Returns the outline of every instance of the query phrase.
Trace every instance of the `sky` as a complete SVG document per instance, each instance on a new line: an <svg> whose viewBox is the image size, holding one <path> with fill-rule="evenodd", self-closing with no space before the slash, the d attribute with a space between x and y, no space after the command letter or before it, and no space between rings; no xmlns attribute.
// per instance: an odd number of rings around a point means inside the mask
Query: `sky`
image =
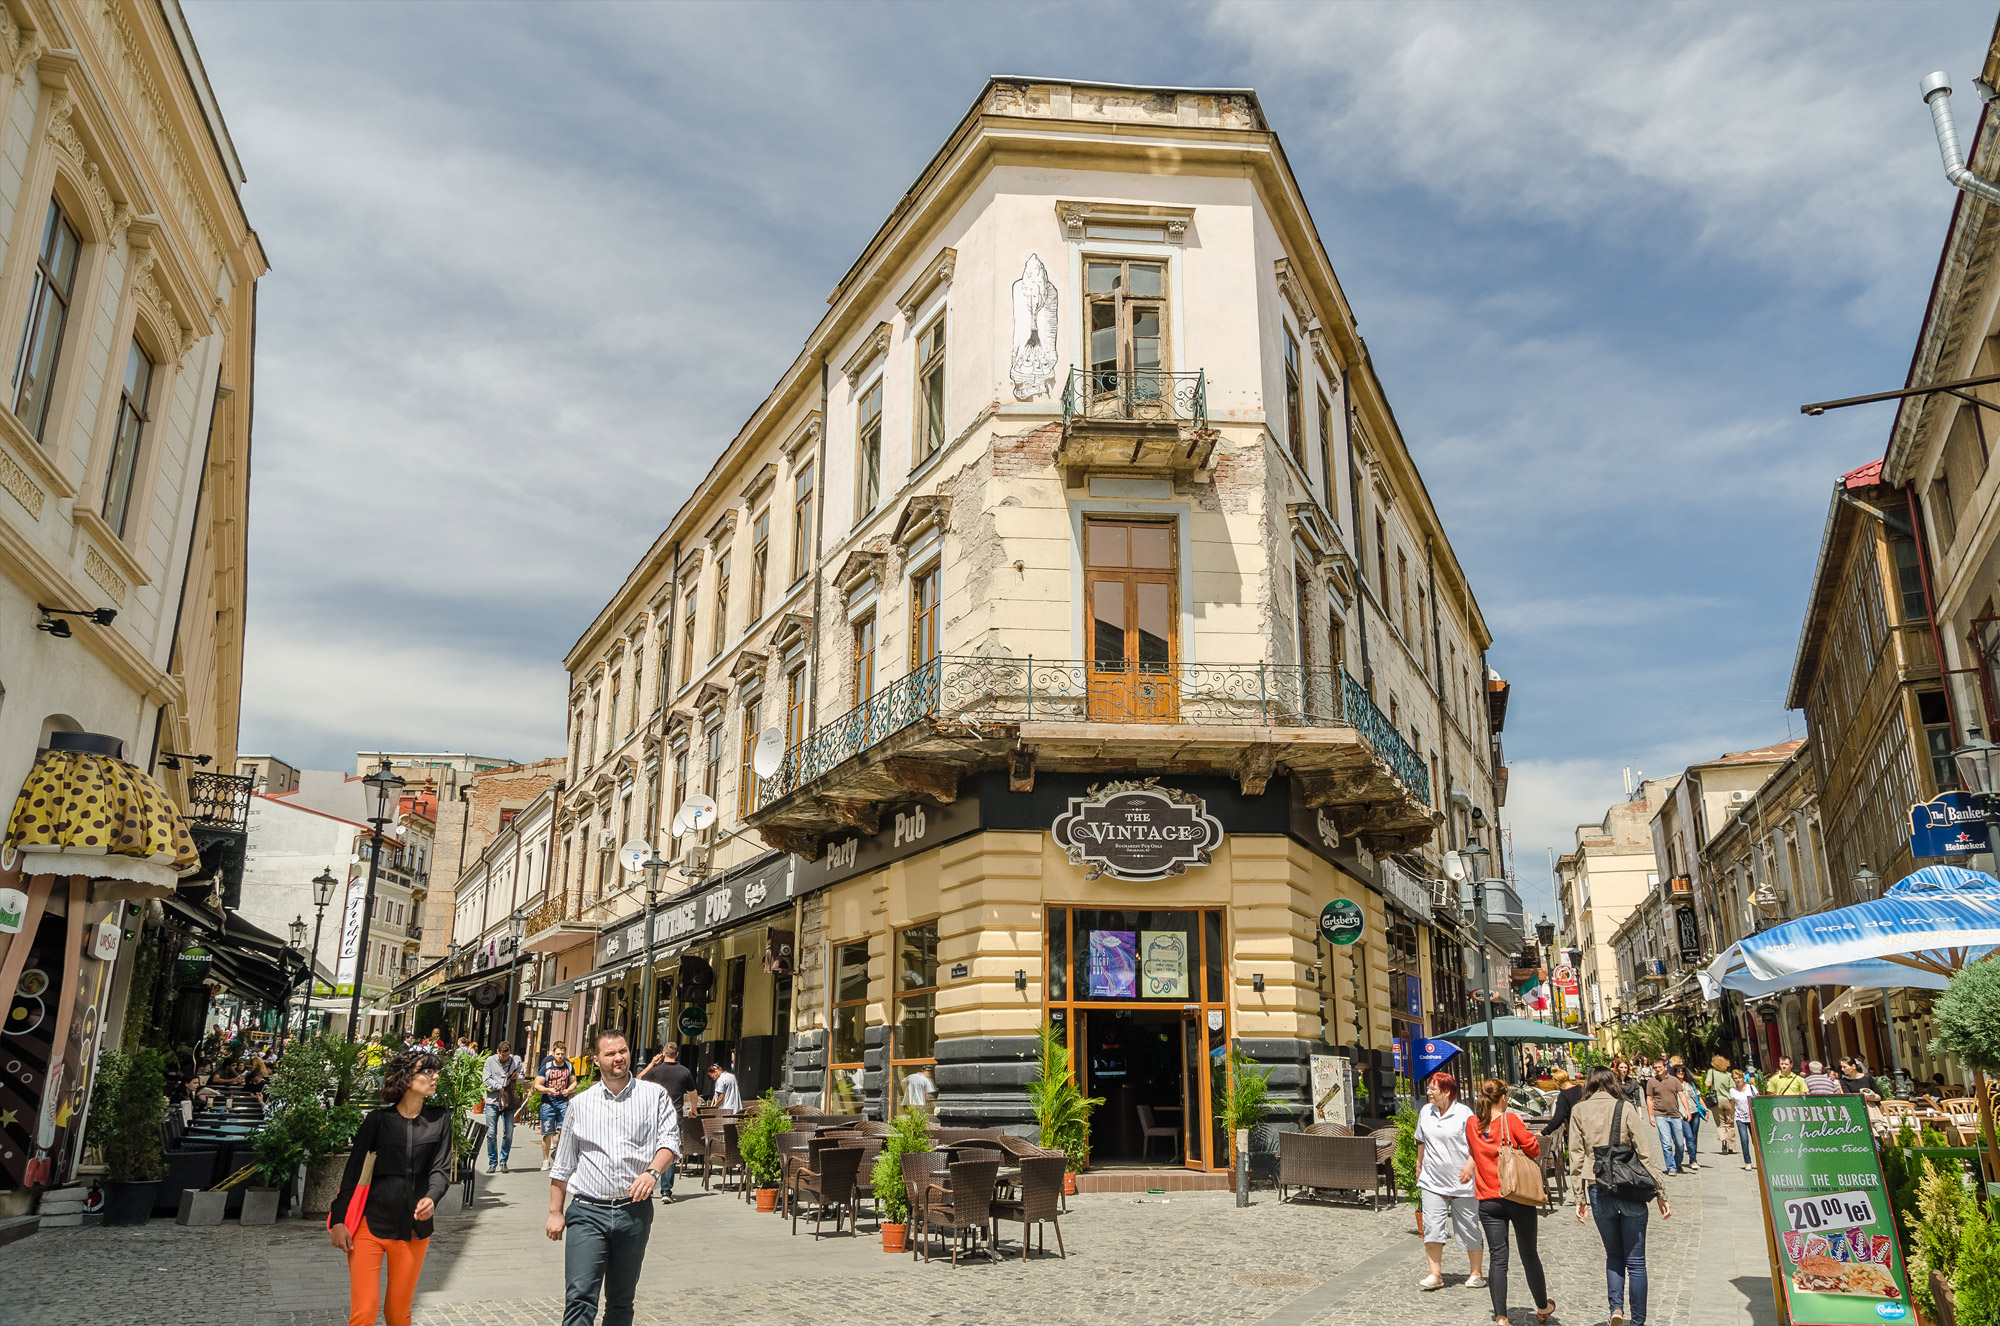
<svg viewBox="0 0 2000 1326"><path fill-rule="evenodd" d="M357 749L443 749L535 760L562 751L566 651L797 352L830 290L993 73L1255 90L1293 165L1407 440L1495 637L1490 663L1514 685L1505 734L1515 865L1529 911L1553 910L1546 861L1622 795L1622 769L1657 778L1696 761L1805 734L1783 699L1834 477L1883 453L1890 406L1801 417L1800 403L1901 387L1953 202L1917 83L1934 68L1957 76L1961 127L1995 12L1981 4L1475 5L322 4L187 0L190 22L248 176L244 201L272 263L260 288L243 747L309 767L347 768Z"/></svg>

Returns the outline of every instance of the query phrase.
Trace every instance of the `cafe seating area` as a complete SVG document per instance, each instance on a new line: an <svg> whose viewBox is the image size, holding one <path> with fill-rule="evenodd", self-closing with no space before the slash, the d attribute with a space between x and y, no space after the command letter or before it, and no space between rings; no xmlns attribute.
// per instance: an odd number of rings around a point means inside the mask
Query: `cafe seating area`
<svg viewBox="0 0 2000 1326"><path fill-rule="evenodd" d="M1281 1202L1294 1200L1293 1191L1321 1196L1342 1193L1366 1195L1373 1210L1380 1210L1384 1196L1393 1207L1397 1197L1394 1170L1395 1128L1386 1120L1358 1119L1353 1127L1342 1123L1314 1123L1303 1130L1278 1133L1279 1159L1277 1180Z"/></svg>
<svg viewBox="0 0 2000 1326"><path fill-rule="evenodd" d="M254 1159L250 1136L265 1120L265 1108L250 1088L231 1086L208 1086L194 1098L167 1107L159 1126L165 1171L152 1208L155 1216L172 1216L179 1210L182 1192L207 1190ZM241 1185L229 1195L228 1213L235 1214L242 1204Z"/></svg>

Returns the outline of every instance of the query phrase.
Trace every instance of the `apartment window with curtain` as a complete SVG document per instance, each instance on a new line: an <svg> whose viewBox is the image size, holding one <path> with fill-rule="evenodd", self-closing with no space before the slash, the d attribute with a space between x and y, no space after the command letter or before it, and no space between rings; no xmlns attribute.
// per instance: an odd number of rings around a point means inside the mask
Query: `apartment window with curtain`
<svg viewBox="0 0 2000 1326"><path fill-rule="evenodd" d="M769 553L770 516L768 506L753 517L752 528L752 574L749 619L753 623L761 619L764 611L767 584Z"/></svg>
<svg viewBox="0 0 2000 1326"><path fill-rule="evenodd" d="M1285 408L1286 412L1287 443L1295 460L1303 471L1307 466L1303 421L1303 387L1301 373L1299 344L1289 328L1284 329Z"/></svg>
<svg viewBox="0 0 2000 1326"><path fill-rule="evenodd" d="M815 466L813 461L808 460L800 466L794 485L790 578L793 584L806 575L810 564L815 485Z"/></svg>
<svg viewBox="0 0 2000 1326"><path fill-rule="evenodd" d="M682 640L681 684L684 688L691 680L694 672L696 631L698 602L698 590L691 584L685 591L682 627Z"/></svg>
<svg viewBox="0 0 2000 1326"><path fill-rule="evenodd" d="M761 727L761 699L753 699L746 703L743 710L740 737L740 755L737 806L737 818L744 819L757 808L757 777L752 763L757 740Z"/></svg>
<svg viewBox="0 0 2000 1326"><path fill-rule="evenodd" d="M829 1102L838 1113L859 1115L864 1098L864 1085L868 980L868 943L866 939L836 946L833 967L833 1022L829 1061Z"/></svg>
<svg viewBox="0 0 2000 1326"><path fill-rule="evenodd" d="M921 334L918 341L918 424L913 457L913 467L938 452L944 443L946 346L944 317L940 315Z"/></svg>
<svg viewBox="0 0 2000 1326"><path fill-rule="evenodd" d="M933 567L914 578L911 583L911 664L912 670L924 666L938 655L938 568Z"/></svg>
<svg viewBox="0 0 2000 1326"><path fill-rule="evenodd" d="M718 557L712 629L711 658L719 656L725 647L727 640L727 622L731 572L731 554L725 553Z"/></svg>
<svg viewBox="0 0 2000 1326"><path fill-rule="evenodd" d="M82 244L58 203L52 200L46 213L15 375L16 396L14 407L18 419L38 441L42 439L53 382L57 369Z"/></svg>
<svg viewBox="0 0 2000 1326"><path fill-rule="evenodd" d="M608 690L608 700L609 722L607 730L607 749L614 745L618 734L621 697L621 674L615 670L610 675Z"/></svg>
<svg viewBox="0 0 2000 1326"><path fill-rule="evenodd" d="M895 987L894 1006L891 1021L891 1096L896 1108L901 1108L904 1080L911 1072L935 1066L935 1030L938 965L937 960L938 927L935 920L897 932L893 946Z"/></svg>
<svg viewBox="0 0 2000 1326"><path fill-rule="evenodd" d="M802 665L788 672L786 682L786 745L788 750L804 739L807 712L806 671Z"/></svg>
<svg viewBox="0 0 2000 1326"><path fill-rule="evenodd" d="M872 613L853 625L854 663L852 702L856 707L871 698L875 690L875 665L876 619Z"/></svg>
<svg viewBox="0 0 2000 1326"><path fill-rule="evenodd" d="M1378 516L1375 522L1377 583L1379 600L1385 613L1389 610L1390 604L1386 524L1383 518Z"/></svg>
<svg viewBox="0 0 2000 1326"><path fill-rule="evenodd" d="M112 455L106 482L102 514L106 522L120 538L125 537L144 429L148 421L147 409L154 366L135 338L129 348Z"/></svg>
<svg viewBox="0 0 2000 1326"><path fill-rule="evenodd" d="M855 516L857 523L875 509L880 499L881 469L882 383L879 378L861 397L857 409L856 455L857 460Z"/></svg>

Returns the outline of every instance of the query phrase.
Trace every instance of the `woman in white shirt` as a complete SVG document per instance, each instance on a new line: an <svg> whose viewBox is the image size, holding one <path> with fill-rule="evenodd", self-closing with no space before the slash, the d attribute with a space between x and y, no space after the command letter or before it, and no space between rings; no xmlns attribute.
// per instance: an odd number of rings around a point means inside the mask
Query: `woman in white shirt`
<svg viewBox="0 0 2000 1326"><path fill-rule="evenodd" d="M1750 1100L1758 1094L1755 1085L1746 1080L1743 1070L1732 1070L1731 1077L1733 1085L1727 1094L1733 1105L1733 1115L1744 1161L1742 1168L1747 1171L1755 1169L1752 1148L1752 1131L1753 1127Z"/></svg>
<svg viewBox="0 0 2000 1326"><path fill-rule="evenodd" d="M1428 1103L1420 1109L1415 1135L1418 1151L1418 1186L1421 1192L1424 1250L1430 1267L1419 1288L1432 1291L1443 1286L1443 1251L1447 1237L1469 1256L1470 1276L1465 1283L1469 1289L1486 1286L1481 1272L1485 1245L1473 1185L1473 1165L1467 1130L1473 1112L1458 1100L1457 1080L1447 1072L1433 1074L1427 1084Z"/></svg>

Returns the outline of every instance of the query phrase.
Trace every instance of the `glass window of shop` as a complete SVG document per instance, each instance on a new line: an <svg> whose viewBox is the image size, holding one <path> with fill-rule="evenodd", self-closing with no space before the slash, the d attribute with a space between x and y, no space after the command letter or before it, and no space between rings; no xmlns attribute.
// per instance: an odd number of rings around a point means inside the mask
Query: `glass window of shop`
<svg viewBox="0 0 2000 1326"><path fill-rule="evenodd" d="M896 932L894 947L895 1004L892 1017L891 1086L896 1109L917 1103L935 1109L934 1090L922 1101L906 1098L905 1084L909 1076L920 1071L935 1080L935 1029L937 982L937 923L932 921Z"/></svg>
<svg viewBox="0 0 2000 1326"><path fill-rule="evenodd" d="M829 1112L841 1114L861 1114L864 1101L865 1041L868 986L868 940L861 940L836 946L834 957L833 1011L829 1066L830 1081L827 1101Z"/></svg>
<svg viewBox="0 0 2000 1326"><path fill-rule="evenodd" d="M1390 907L1387 911L1386 935L1389 958L1390 1005L1395 1071L1400 1076L1410 1076L1414 1042L1423 1038L1423 991L1416 927L1410 919Z"/></svg>

